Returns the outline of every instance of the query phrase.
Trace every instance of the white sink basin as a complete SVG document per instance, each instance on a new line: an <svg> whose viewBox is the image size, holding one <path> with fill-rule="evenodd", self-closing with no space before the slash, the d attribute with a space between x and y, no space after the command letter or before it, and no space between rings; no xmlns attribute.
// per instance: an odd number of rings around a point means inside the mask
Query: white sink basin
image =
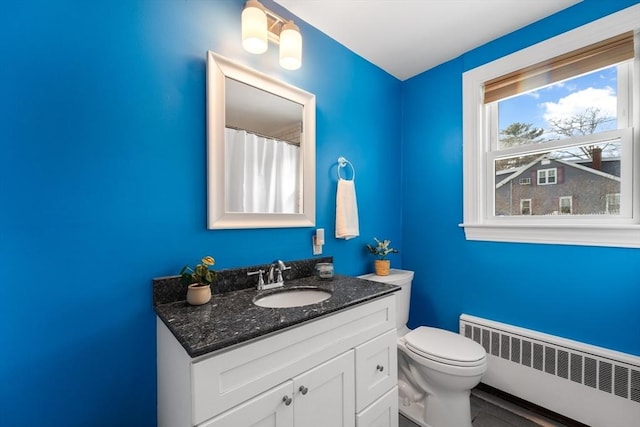
<svg viewBox="0 0 640 427"><path fill-rule="evenodd" d="M327 299L332 295L330 291L319 289L310 289L306 288L298 289L293 288L280 291L263 296L254 299L254 304L262 307L273 308L279 308L298 307L318 303Z"/></svg>

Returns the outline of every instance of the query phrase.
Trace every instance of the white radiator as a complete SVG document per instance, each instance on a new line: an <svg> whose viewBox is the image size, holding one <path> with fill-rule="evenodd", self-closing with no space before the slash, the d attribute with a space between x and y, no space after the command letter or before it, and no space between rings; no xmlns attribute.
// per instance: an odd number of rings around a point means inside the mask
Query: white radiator
<svg viewBox="0 0 640 427"><path fill-rule="evenodd" d="M640 426L640 357L614 351L518 327L463 314L460 317L460 334L472 339L483 346L488 356L488 368L481 382L593 427L627 427Z"/></svg>

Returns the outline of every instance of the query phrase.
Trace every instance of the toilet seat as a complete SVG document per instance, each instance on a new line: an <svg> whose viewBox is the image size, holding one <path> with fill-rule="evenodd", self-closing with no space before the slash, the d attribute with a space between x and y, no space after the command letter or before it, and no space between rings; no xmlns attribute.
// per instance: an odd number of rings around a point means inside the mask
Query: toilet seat
<svg viewBox="0 0 640 427"><path fill-rule="evenodd" d="M407 349L416 354L422 357L441 363L463 367L473 367L482 365L486 363L486 353L483 347L474 341L452 332L436 328L426 327L422 326L415 329L404 336Z"/></svg>

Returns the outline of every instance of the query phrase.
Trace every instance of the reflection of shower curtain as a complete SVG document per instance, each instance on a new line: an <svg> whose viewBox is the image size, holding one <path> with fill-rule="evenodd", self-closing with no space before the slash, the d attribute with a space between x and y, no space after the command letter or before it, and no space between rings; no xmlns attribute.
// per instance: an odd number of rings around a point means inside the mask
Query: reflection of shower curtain
<svg viewBox="0 0 640 427"><path fill-rule="evenodd" d="M300 196L299 179L299 147L282 141L259 136L240 130L236 130L227 128L225 136L225 185L227 212L262 213L299 213Z"/></svg>

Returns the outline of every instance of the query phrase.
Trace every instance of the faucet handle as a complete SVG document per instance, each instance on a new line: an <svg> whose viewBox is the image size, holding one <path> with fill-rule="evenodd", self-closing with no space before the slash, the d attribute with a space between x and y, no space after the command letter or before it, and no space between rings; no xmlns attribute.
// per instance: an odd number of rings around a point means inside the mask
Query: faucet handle
<svg viewBox="0 0 640 427"><path fill-rule="evenodd" d="M286 266L283 261L278 260L277 262L278 266L277 275L277 279L278 283L282 283L284 280L282 275L283 271L290 270L291 268L290 266Z"/></svg>
<svg viewBox="0 0 640 427"><path fill-rule="evenodd" d="M273 262L275 263L273 264L277 264L280 271L289 270L292 268L290 266L286 266L284 262L281 260L277 260Z"/></svg>
<svg viewBox="0 0 640 427"><path fill-rule="evenodd" d="M261 269L259 269L259 270L251 272L247 272L247 275L250 276L258 274L259 277L258 282L258 289L261 289L264 285L264 279L263 274L265 271Z"/></svg>

